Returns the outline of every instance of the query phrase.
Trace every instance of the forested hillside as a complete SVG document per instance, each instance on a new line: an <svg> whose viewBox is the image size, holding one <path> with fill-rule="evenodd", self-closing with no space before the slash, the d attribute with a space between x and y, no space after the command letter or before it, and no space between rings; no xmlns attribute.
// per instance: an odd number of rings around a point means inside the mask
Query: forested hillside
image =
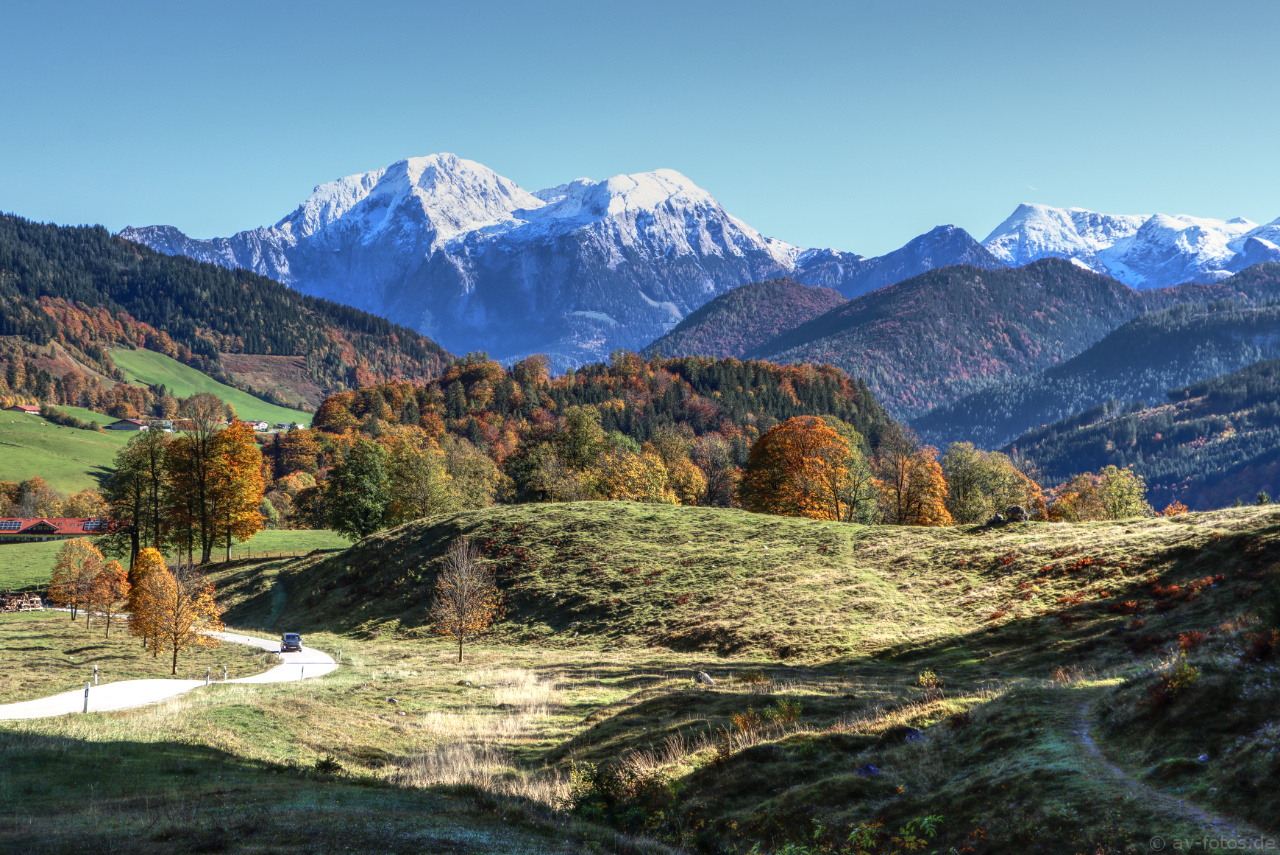
<svg viewBox="0 0 1280 855"><path fill-rule="evenodd" d="M847 299L830 288L803 285L789 278L779 278L741 286L721 295L690 314L668 333L655 341L643 352L647 355L678 356L732 357L742 358L752 349L797 326L845 303Z"/></svg>
<svg viewBox="0 0 1280 855"><path fill-rule="evenodd" d="M1141 292L1061 259L1042 259L1019 269L989 270L960 266L937 269L860 297L753 349L747 356L774 361L830 363L865 381L889 411L899 418L914 417L998 382L1033 374L1080 353L1135 316L1181 303L1238 298L1252 300L1280 298L1280 264L1259 265L1213 285L1192 284Z"/></svg>
<svg viewBox="0 0 1280 855"><path fill-rule="evenodd" d="M736 484L753 442L775 424L795 416L829 416L858 433L858 443L873 449L893 423L864 384L833 368L691 358L646 360L635 354L619 352L609 364L593 364L559 376L550 376L544 360L532 357L509 368L475 355L452 365L441 378L424 385L382 384L332 396L318 409L312 424L328 445L346 446L361 436L377 439L394 453L423 439L444 456L440 463L466 506L482 507L495 500L516 501L601 497L690 504L730 505L736 501Z"/></svg>
<svg viewBox="0 0 1280 855"><path fill-rule="evenodd" d="M1195 383L1168 393L1168 403L1146 408L1112 402L1022 435L1009 446L1038 466L1046 484L1062 481L1076 473L1098 469L1106 465L1131 466L1148 481L1151 503L1158 508L1177 499L1195 510L1226 506L1238 499L1252 503L1261 490L1273 496L1280 493L1280 360L1268 360L1234 373Z"/></svg>
<svg viewBox="0 0 1280 855"><path fill-rule="evenodd" d="M1280 305L1250 306L1240 299L1177 306L1134 318L1076 357L1036 374L998 384L949 404L941 405L911 423L924 440L941 446L954 441L968 441L985 448L1001 447L1023 432L1074 415L1112 400L1161 402L1169 390L1240 369L1262 360L1280 357Z"/></svg>
<svg viewBox="0 0 1280 855"><path fill-rule="evenodd" d="M305 361L305 377L324 389L334 391L385 380L424 380L437 375L450 357L437 344L415 332L372 315L330 301L307 297L262 276L158 253L110 234L102 227L64 227L34 223L15 216L0 216L0 335L21 337L25 342L41 346L54 342L85 354L105 376L115 374L104 347L125 344L160 351L234 386L249 387L223 366L221 353L296 356ZM253 390L280 403L298 403L302 395L273 387Z"/></svg>

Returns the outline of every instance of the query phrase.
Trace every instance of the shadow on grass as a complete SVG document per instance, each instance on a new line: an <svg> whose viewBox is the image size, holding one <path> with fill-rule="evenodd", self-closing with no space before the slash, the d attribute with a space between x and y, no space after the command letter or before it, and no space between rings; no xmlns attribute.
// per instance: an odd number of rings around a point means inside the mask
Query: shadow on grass
<svg viewBox="0 0 1280 855"><path fill-rule="evenodd" d="M0 761L4 768L5 809L0 819L0 851L29 853L100 852L368 851L400 853L542 851L537 830L525 830L530 849L512 847L522 832L501 825L471 799L458 799L455 792L395 788L375 779L320 774L310 767L248 760L211 747L172 742L87 741L0 728ZM544 839L545 852L560 849Z"/></svg>

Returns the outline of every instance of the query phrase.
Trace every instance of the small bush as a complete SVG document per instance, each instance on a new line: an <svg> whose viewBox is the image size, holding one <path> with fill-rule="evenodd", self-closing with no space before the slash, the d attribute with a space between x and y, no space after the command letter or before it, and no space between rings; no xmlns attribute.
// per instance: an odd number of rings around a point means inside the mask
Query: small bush
<svg viewBox="0 0 1280 855"><path fill-rule="evenodd" d="M657 771L642 771L628 765L610 763L601 765L573 764L570 791L562 806L571 813L591 821L602 822L629 832L654 830L654 824L660 822L674 804L674 795L667 776Z"/></svg>
<svg viewBox="0 0 1280 855"><path fill-rule="evenodd" d="M1153 714L1170 706L1174 701L1197 683L1200 677L1200 670L1188 663L1185 652L1179 658L1177 665L1161 676L1157 680L1148 690L1148 694L1142 703Z"/></svg>
<svg viewBox="0 0 1280 855"><path fill-rule="evenodd" d="M940 700L943 696L941 679L938 676L932 669L928 669L919 673L917 680L917 685L921 689L925 702L931 702Z"/></svg>
<svg viewBox="0 0 1280 855"><path fill-rule="evenodd" d="M1197 631L1190 631L1192 632L1182 633L1179 637L1179 648L1184 651L1191 651L1202 645L1207 639L1206 633Z"/></svg>
<svg viewBox="0 0 1280 855"><path fill-rule="evenodd" d="M1280 632L1274 631L1267 631L1259 633L1248 633L1245 638L1245 645L1241 653L1241 658L1246 661L1259 662L1266 661L1274 655L1276 648L1280 646Z"/></svg>
<svg viewBox="0 0 1280 855"><path fill-rule="evenodd" d="M776 725L788 725L793 724L800 718L801 706L797 701L786 699L779 699L773 706L766 709L765 714L769 721Z"/></svg>
<svg viewBox="0 0 1280 855"><path fill-rule="evenodd" d="M314 767L315 771L320 774L333 775L341 773L344 767L331 755L327 755L324 757L316 760Z"/></svg>
<svg viewBox="0 0 1280 855"><path fill-rule="evenodd" d="M768 677L762 672L758 670L750 670L740 673L737 677L737 681L749 685L758 685L768 682Z"/></svg>

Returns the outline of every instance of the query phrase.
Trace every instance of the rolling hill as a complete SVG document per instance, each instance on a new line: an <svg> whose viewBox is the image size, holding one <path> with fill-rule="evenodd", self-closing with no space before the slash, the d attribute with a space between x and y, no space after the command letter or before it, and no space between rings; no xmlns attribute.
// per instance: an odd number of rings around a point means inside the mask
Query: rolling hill
<svg viewBox="0 0 1280 855"><path fill-rule="evenodd" d="M101 227L64 227L34 223L11 214L0 216L0 333L42 347L52 343L78 351L108 377L115 372L103 350L112 347L146 348L168 355L221 381L281 404L318 400L320 391L336 391L381 380L425 380L437 375L451 357L429 338L380 318L340 304L302 295L280 283L252 273L162 254L113 235ZM241 359L239 376L223 364L222 353L268 357L263 389L236 378L252 375ZM277 364L281 357L293 357L286 370ZM294 375L303 381L294 389L287 384Z"/></svg>
<svg viewBox="0 0 1280 855"><path fill-rule="evenodd" d="M115 453L128 442L131 433L110 431L98 432L56 425L39 416L0 411L0 480L19 482L38 476L44 479L52 489L68 494L87 489L101 490L102 479L113 470ZM91 411L64 406L64 411L81 419L105 424L115 420Z"/></svg>
<svg viewBox="0 0 1280 855"><path fill-rule="evenodd" d="M789 278L780 278L741 286L715 298L687 316L668 333L645 348L643 352L647 357L659 354L665 357L696 356L744 358L747 352L784 332L847 302L842 295L828 288L803 285Z"/></svg>
<svg viewBox="0 0 1280 855"><path fill-rule="evenodd" d="M164 386L169 394L181 398L200 392L210 392L235 407L237 415L242 419L263 420L272 423L297 423L305 426L310 423L311 415L305 412L273 405L245 392L217 381L202 372L155 351L118 349L110 351L113 362L122 370L130 383L146 386Z"/></svg>

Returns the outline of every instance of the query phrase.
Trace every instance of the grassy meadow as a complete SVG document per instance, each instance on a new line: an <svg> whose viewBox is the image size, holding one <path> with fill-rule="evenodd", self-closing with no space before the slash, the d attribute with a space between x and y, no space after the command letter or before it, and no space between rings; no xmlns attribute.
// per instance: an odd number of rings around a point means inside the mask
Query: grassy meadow
<svg viewBox="0 0 1280 855"><path fill-rule="evenodd" d="M310 424L311 414L271 404L233 387L223 384L196 370L162 354L143 349L119 349L110 351L113 361L124 372L131 383L145 386L163 384L173 396L181 398L201 392L209 392L235 407L237 415L242 419L266 420L273 425L282 422Z"/></svg>
<svg viewBox="0 0 1280 855"><path fill-rule="evenodd" d="M166 655L156 657L142 651L139 640L129 635L126 621L113 618L108 634L105 619L96 618L87 626L82 614L73 621L69 613L58 611L6 614L0 621L0 704L30 700L79 688L92 679L96 664L101 683L133 679L170 678L172 662ZM275 655L245 645L221 644L214 649L194 648L180 659L177 679L203 679L209 667L220 680L225 665L228 679L257 674L279 663Z"/></svg>
<svg viewBox="0 0 1280 855"><path fill-rule="evenodd" d="M229 625L266 634L301 630L311 646L342 655L343 667L323 678L275 686L214 686L152 708L0 725L0 790L14 818L0 821L0 839L51 850L87 835L101 849L130 845L144 851L634 852L847 852L850 832L889 852L888 838L923 820L937 832L922 851L1144 853L1151 837L1267 835L1280 811L1274 711L1280 698L1280 668L1258 648L1260 612L1280 553L1280 508L1248 508L1154 520L937 529L867 528L702 509L586 503L498 508L418 522L366 539L343 553L297 560L240 561L211 570ZM440 556L457 534L469 534L498 573L506 612L458 666L452 642L433 635L424 617ZM96 764L126 764L135 774L102 780L87 773ZM47 789L42 781L70 755L77 770Z"/></svg>
<svg viewBox="0 0 1280 855"><path fill-rule="evenodd" d="M47 585L62 542L58 541L34 542L0 543L0 590L19 590L39 588ZM350 543L332 531L324 530L265 530L245 542L232 544L231 556L233 561L279 554L298 555L317 550L341 549ZM219 562L225 558L225 550L215 550L212 561Z"/></svg>
<svg viewBox="0 0 1280 855"><path fill-rule="evenodd" d="M101 481L113 470L115 453L127 443L131 433L113 431L97 432L56 425L38 416L0 411L0 480L19 482L38 475L54 489L68 494L87 489L101 489ZM104 425L115 419L78 408L60 408L87 421L95 420Z"/></svg>

